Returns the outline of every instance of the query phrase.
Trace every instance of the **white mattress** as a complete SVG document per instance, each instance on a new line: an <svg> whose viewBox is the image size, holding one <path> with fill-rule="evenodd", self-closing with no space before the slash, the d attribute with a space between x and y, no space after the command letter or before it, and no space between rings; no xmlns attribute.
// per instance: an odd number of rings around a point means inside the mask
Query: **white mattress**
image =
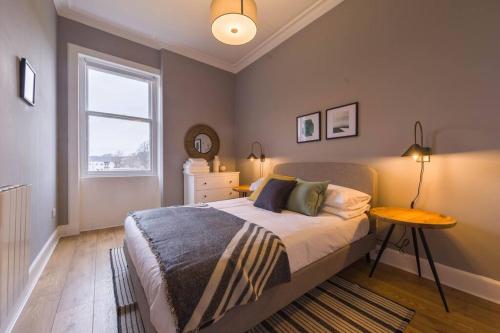
<svg viewBox="0 0 500 333"><path fill-rule="evenodd" d="M280 214L254 207L252 202L245 198L209 203L213 207L224 211L261 226L273 232L281 238L286 248L292 273L353 242L368 234L369 228L368 216L364 215L346 220L334 215L322 214L316 217L311 217L288 211L284 211ZM160 275L160 269L155 257L151 251L147 242L143 237L132 218L128 217L125 221L125 237L130 256L145 292L150 308L150 320L159 333L165 333L176 332L172 316L168 306L164 291L164 285Z"/></svg>

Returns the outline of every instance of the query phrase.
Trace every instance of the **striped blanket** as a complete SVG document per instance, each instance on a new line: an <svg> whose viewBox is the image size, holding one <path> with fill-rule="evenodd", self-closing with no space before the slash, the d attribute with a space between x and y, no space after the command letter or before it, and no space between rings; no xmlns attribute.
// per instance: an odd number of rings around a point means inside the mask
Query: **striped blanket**
<svg viewBox="0 0 500 333"><path fill-rule="evenodd" d="M279 237L264 228L212 207L193 207L185 206L163 208L137 212L131 214L158 261L164 282L166 295L179 333L193 332L219 319L231 308L256 301L265 289L290 281L291 274L286 249Z"/></svg>

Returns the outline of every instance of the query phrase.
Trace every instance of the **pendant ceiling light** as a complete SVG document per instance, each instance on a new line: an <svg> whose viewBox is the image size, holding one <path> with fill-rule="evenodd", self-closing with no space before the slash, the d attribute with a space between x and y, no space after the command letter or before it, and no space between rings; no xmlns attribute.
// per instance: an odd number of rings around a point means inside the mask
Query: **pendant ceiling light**
<svg viewBox="0 0 500 333"><path fill-rule="evenodd" d="M213 0L211 6L211 12L212 32L215 38L223 43L231 45L241 45L249 42L255 37L257 30L256 22L257 16L257 9L255 0Z"/></svg>

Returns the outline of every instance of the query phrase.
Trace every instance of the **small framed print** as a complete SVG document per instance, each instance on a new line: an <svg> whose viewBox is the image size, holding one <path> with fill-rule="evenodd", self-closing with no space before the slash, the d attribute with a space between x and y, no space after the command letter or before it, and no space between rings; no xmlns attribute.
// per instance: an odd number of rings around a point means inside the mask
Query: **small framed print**
<svg viewBox="0 0 500 333"><path fill-rule="evenodd" d="M303 115L297 117L297 124L296 128L297 134L297 143L301 143L319 141L321 140L321 112L314 112L314 113Z"/></svg>
<svg viewBox="0 0 500 333"><path fill-rule="evenodd" d="M36 74L34 70L29 63L26 58L22 58L20 62L20 97L27 103L32 106L36 105L35 104L35 96L36 78Z"/></svg>
<svg viewBox="0 0 500 333"><path fill-rule="evenodd" d="M326 111L326 139L332 139L349 137L358 136L358 102L354 103L332 108L327 110Z"/></svg>

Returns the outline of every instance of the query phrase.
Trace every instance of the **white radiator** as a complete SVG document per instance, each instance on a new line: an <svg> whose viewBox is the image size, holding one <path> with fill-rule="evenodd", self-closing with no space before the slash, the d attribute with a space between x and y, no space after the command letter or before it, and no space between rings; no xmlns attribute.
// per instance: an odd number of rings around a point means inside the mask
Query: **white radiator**
<svg viewBox="0 0 500 333"><path fill-rule="evenodd" d="M28 281L29 261L29 242L30 210L31 185L16 185L12 186L0 187L0 328L4 325L6 320L14 309L16 304L23 292Z"/></svg>

